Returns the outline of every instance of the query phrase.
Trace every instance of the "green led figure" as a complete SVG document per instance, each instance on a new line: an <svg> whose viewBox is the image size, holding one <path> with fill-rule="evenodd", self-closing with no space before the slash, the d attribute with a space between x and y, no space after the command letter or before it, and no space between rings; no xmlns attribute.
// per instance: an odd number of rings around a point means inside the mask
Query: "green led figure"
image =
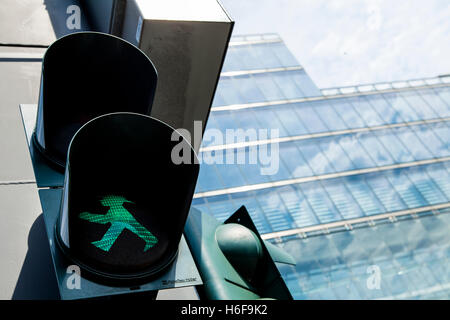
<svg viewBox="0 0 450 320"><path fill-rule="evenodd" d="M144 240L146 244L144 249L144 253L158 242L157 238L137 221L127 209L122 206L124 202L134 203L121 196L111 195L107 195L100 201L103 206L109 207L108 211L105 215L101 214L93 214L86 212L80 213L79 217L84 220L95 223L104 224L110 223L111 226L100 240L92 242L93 245L104 251L108 252L124 229L127 229L135 234Z"/></svg>

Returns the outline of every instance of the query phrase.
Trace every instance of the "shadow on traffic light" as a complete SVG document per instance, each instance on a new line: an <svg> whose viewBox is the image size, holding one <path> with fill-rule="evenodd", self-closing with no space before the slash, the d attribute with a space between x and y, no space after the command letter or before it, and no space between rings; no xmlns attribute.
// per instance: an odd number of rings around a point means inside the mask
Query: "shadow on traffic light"
<svg viewBox="0 0 450 320"><path fill-rule="evenodd" d="M56 233L59 245L69 258L91 277L112 284L126 284L143 282L167 268L176 256L185 223L193 195L199 170L197 156L189 143L175 130L163 122L148 116L130 113L115 113L101 116L87 123L75 135L68 150L63 196ZM174 149L183 151L184 159L190 158L190 162L175 164L172 155Z"/></svg>
<svg viewBox="0 0 450 320"><path fill-rule="evenodd" d="M63 37L54 42L47 50L44 56L42 67L41 85L39 99L36 128L33 140L38 149L57 167L64 168L69 144L73 136L82 125L96 117L104 114L116 112L130 112L149 115L151 110L157 82L157 72L151 61L140 49L120 38L106 34L94 32L78 32Z"/></svg>
<svg viewBox="0 0 450 320"><path fill-rule="evenodd" d="M208 214L204 214L195 208L191 208L185 229L185 235L203 280L204 284L200 289L203 296L213 300L242 300L269 299L292 300L292 297L274 262L295 265L295 260L282 249L268 242L262 240L245 207L243 206L223 223Z"/></svg>

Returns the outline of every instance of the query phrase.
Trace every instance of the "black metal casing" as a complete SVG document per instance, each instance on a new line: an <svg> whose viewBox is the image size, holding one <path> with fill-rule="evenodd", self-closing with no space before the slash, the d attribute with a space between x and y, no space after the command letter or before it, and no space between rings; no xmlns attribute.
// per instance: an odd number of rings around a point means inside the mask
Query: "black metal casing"
<svg viewBox="0 0 450 320"><path fill-rule="evenodd" d="M101 115L114 112L132 112L141 114L150 115L157 82L157 72L151 60L139 49L123 39L107 34L95 32L80 32L65 36L57 40L47 49L43 61L36 128L33 140L39 151L43 153L50 162L63 169L65 165L68 146L75 132L84 124L90 120Z"/></svg>

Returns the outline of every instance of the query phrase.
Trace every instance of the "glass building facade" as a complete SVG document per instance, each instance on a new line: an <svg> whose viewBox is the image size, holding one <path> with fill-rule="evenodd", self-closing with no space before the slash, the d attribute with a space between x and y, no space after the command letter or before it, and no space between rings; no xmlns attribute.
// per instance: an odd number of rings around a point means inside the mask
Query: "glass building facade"
<svg viewBox="0 0 450 320"><path fill-rule="evenodd" d="M280 266L280 270L295 299L369 299L450 298L450 91L450 77L444 77L319 90L276 34L232 37L225 61L199 156L203 160L192 206L223 221L242 205L246 207L264 238L286 249L298 261L296 266ZM233 140L208 136L208 132L219 132L225 138L229 129L240 129L245 133ZM261 174L269 168L268 155L276 160L276 169L269 174Z"/></svg>

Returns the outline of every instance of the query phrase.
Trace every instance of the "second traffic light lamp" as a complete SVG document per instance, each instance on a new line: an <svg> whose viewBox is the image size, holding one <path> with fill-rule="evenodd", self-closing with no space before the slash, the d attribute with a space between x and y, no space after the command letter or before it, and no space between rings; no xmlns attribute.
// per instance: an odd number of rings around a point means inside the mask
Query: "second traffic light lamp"
<svg viewBox="0 0 450 320"><path fill-rule="evenodd" d="M171 264L176 255L194 191L199 169L198 161L195 153L190 144L175 130L159 120L146 116L130 113L114 113L99 117L85 124L75 135L70 145L67 160L62 203L56 232L59 245L66 255L86 273L101 282L116 284L142 283L162 271ZM181 155L186 162L181 163L173 157L181 156L173 150L179 150L186 154Z"/></svg>

